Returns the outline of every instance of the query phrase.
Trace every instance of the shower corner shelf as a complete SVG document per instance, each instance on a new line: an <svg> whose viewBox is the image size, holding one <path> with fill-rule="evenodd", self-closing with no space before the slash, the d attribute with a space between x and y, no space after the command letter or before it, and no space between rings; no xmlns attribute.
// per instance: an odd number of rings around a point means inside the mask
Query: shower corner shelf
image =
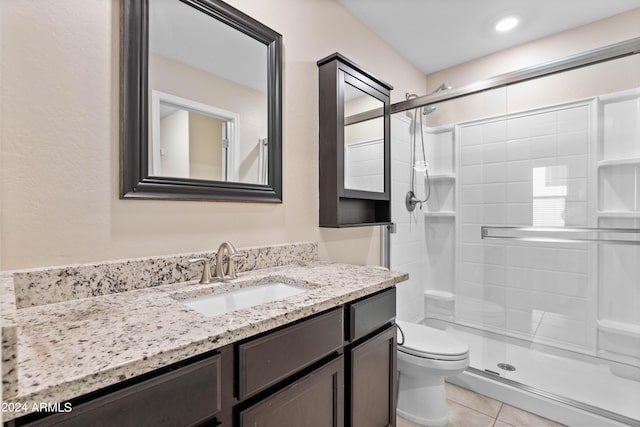
<svg viewBox="0 0 640 427"><path fill-rule="evenodd" d="M424 211L423 213L425 217L442 217L455 218L457 212L453 211Z"/></svg>
<svg viewBox="0 0 640 427"><path fill-rule="evenodd" d="M616 166L621 165L629 165L640 164L640 158L625 158L623 159L610 159L598 161L597 165L599 168L604 167Z"/></svg>
<svg viewBox="0 0 640 427"><path fill-rule="evenodd" d="M605 319L597 319L597 325L598 329L605 331L621 334L636 338L640 338L640 325L633 324Z"/></svg>
<svg viewBox="0 0 640 427"><path fill-rule="evenodd" d="M640 218L640 211L613 211L606 210L604 211L598 211L597 214L598 217L621 218Z"/></svg>
<svg viewBox="0 0 640 427"><path fill-rule="evenodd" d="M429 175L429 179L436 181L443 181L452 180L452 181L456 179L456 175L452 173L434 173L436 174L431 174Z"/></svg>

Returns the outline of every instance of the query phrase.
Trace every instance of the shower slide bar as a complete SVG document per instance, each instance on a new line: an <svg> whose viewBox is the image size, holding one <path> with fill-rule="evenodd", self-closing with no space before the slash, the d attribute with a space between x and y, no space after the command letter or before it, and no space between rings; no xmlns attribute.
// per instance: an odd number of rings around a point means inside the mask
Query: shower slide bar
<svg viewBox="0 0 640 427"><path fill-rule="evenodd" d="M602 244L635 245L640 245L640 239L636 240L626 240L618 238L616 239L598 236L593 238L587 237L574 237L576 233L586 233L637 234L640 238L640 229L636 228L600 228L578 227L525 227L503 226L481 226L481 239L508 239L518 241L545 243L577 243L590 242ZM573 234L572 236L562 237L557 237L545 235L540 235L540 233L548 233ZM526 233L536 233L539 235L526 235Z"/></svg>

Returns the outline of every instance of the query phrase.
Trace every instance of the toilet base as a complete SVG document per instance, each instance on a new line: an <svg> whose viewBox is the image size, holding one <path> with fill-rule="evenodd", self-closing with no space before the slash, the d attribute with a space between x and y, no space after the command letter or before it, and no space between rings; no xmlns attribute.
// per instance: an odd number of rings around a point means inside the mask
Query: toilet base
<svg viewBox="0 0 640 427"><path fill-rule="evenodd" d="M443 377L422 376L417 378L405 375L400 372L398 383L398 395L397 414L401 417L412 422L431 427L440 427L446 425L448 421L448 412L446 404L446 397Z"/></svg>

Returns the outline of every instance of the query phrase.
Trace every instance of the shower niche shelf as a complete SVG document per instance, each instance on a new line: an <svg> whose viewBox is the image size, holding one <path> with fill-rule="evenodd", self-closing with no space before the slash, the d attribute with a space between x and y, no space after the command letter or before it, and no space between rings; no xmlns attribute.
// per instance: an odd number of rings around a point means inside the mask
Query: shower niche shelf
<svg viewBox="0 0 640 427"><path fill-rule="evenodd" d="M455 218L457 212L453 211L425 211L424 214L425 217L436 217L451 218Z"/></svg>
<svg viewBox="0 0 640 427"><path fill-rule="evenodd" d="M439 173L437 174L430 174L429 176L430 180L435 181L455 181L456 177L455 174L451 173Z"/></svg>
<svg viewBox="0 0 640 427"><path fill-rule="evenodd" d="M598 168L604 168L613 166L626 165L633 165L640 164L640 158L627 158L623 159L602 160L598 162ZM639 143L640 145L640 140Z"/></svg>
<svg viewBox="0 0 640 427"><path fill-rule="evenodd" d="M614 167L603 167L599 169L599 211L631 211L640 212L640 164L626 163L619 164Z"/></svg>

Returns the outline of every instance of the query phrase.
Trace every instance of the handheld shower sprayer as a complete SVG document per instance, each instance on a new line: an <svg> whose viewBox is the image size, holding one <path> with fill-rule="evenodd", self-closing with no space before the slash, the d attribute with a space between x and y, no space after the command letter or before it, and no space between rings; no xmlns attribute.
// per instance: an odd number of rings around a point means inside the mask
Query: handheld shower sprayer
<svg viewBox="0 0 640 427"><path fill-rule="evenodd" d="M431 197L431 190L424 140L423 121L422 116L432 113L436 110L436 106L428 105L427 106L415 108L411 123L410 133L411 137L411 157L410 162L411 166L410 175L410 188L405 197L405 203L406 209L410 212L414 211L417 204L419 204L421 209L423 204ZM415 193L415 178L416 172L425 173L426 189L426 194L424 199L418 199ZM422 160L416 160L416 132L419 132L420 136L422 153ZM434 94L438 92L451 89L451 87L443 83L434 91L430 94ZM406 93L406 100L417 98L416 94Z"/></svg>

